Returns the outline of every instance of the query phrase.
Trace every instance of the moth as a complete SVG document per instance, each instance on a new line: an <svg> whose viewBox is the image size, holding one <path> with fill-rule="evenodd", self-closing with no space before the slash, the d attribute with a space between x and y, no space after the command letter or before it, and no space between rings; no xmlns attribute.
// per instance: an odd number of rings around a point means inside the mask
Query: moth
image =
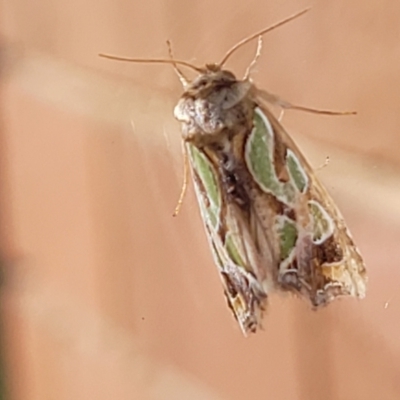
<svg viewBox="0 0 400 400"><path fill-rule="evenodd" d="M289 108L325 114L346 114L311 109L294 105L256 87L249 77L250 69L258 58L262 35L304 14L306 9L239 42L228 51L220 63L197 67L184 61L175 60L170 49L170 60L151 60L131 59L102 55L108 58L138 62L160 62L172 64L183 85L184 91L174 111L175 116L182 126L182 136L184 147L185 165L190 164L196 194L209 243L222 283L228 304L245 335L261 329L270 293L274 291L293 293L309 301L315 310L342 296L365 297L367 277L364 262L336 205L297 146L268 107L269 103L285 109ZM242 80L223 67L230 56L241 46L258 37L259 41L257 54ZM198 76L190 82L178 67L189 67L197 72ZM182 201L187 182L185 171L185 181L178 208Z"/></svg>

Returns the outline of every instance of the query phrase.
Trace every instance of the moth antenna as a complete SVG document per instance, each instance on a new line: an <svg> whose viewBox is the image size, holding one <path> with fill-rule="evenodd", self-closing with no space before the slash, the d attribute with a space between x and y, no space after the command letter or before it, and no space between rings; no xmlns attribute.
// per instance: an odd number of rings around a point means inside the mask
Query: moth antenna
<svg viewBox="0 0 400 400"><path fill-rule="evenodd" d="M248 80L252 69L253 69L259 58L261 54L262 46L263 42L262 41L262 36L259 36L258 39L257 47L255 56L254 57L249 66L247 67L243 80Z"/></svg>
<svg viewBox="0 0 400 400"><path fill-rule="evenodd" d="M288 102L282 99L278 96L270 93L264 90L257 89L257 94L258 98L271 104L281 108L282 110L286 109L290 109L302 111L317 114L334 116L347 115L355 115L358 113L355 111L336 111L316 109L297 105Z"/></svg>
<svg viewBox="0 0 400 400"><path fill-rule="evenodd" d="M230 49L227 52L220 63L218 65L221 69L231 55L238 49L247 43L253 40L258 37L263 35L301 16L311 10L311 7L309 7L297 13L289 17L288 17L281 21L252 35L248 37L243 39L237 43Z"/></svg>
<svg viewBox="0 0 400 400"><path fill-rule="evenodd" d="M287 109L291 109L305 112L323 115L335 116L356 115L358 111L338 111L324 110L311 108L300 106L295 105L287 103L286 104L283 108Z"/></svg>
<svg viewBox="0 0 400 400"><path fill-rule="evenodd" d="M192 64L181 60L161 59L141 59L125 57L116 56L107 54L100 53L99 56L103 58L120 61L139 63L156 63L171 64L175 66L180 65L191 69L194 70L199 73L204 73L204 69L196 66Z"/></svg>
<svg viewBox="0 0 400 400"><path fill-rule="evenodd" d="M183 145L183 154L184 158L183 171L183 181L180 195L178 201L178 202L174 211L173 216L174 217L178 215L182 205L187 190L188 184L189 163L188 154L187 155L187 150L184 144Z"/></svg>
<svg viewBox="0 0 400 400"><path fill-rule="evenodd" d="M170 58L173 63L173 67L175 72L179 79L184 89L188 87L189 83L189 81L184 75L180 69L179 69L174 61L173 53L172 48L171 42L168 39L167 42L168 50Z"/></svg>

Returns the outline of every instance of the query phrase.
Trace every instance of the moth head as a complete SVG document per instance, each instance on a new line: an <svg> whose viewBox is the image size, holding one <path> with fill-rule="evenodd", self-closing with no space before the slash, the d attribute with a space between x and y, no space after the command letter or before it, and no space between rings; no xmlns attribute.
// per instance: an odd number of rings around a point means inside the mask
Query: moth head
<svg viewBox="0 0 400 400"><path fill-rule="evenodd" d="M186 84L185 91L188 92L193 91L198 93L201 92L207 93L210 90L214 90L218 87L224 87L228 86L237 82L237 79L233 73L227 70L222 70L218 65L214 64L209 64L204 68L204 72L200 74L194 79Z"/></svg>

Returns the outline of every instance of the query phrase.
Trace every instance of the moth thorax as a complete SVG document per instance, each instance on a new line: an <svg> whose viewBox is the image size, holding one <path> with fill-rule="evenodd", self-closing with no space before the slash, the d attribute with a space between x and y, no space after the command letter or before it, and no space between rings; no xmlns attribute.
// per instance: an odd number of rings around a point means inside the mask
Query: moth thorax
<svg viewBox="0 0 400 400"><path fill-rule="evenodd" d="M249 91L251 88L251 83L247 81L239 81L235 79L218 79L218 73L202 75L194 81L182 96L174 110L175 117L182 123L182 134L184 139L189 140L205 140L208 142L213 141L213 137L217 138L224 132L229 132L231 135L251 128L254 103L249 95Z"/></svg>

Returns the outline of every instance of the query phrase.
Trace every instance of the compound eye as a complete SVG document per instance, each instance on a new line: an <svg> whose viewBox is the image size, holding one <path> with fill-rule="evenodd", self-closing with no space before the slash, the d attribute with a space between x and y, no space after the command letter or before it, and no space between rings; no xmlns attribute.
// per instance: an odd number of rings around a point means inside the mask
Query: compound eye
<svg viewBox="0 0 400 400"><path fill-rule="evenodd" d="M207 84L207 80L205 79L200 79L196 84L196 88L199 89L200 89L204 88Z"/></svg>

